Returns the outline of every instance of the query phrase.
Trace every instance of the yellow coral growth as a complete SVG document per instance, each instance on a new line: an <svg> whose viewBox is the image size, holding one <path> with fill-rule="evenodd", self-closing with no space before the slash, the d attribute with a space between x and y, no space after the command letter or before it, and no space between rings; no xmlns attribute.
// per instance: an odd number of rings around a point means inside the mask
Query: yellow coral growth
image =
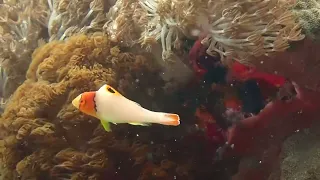
<svg viewBox="0 0 320 180"><path fill-rule="evenodd" d="M47 57L48 57L51 50L55 48L55 47L59 42L56 41L51 43L45 44L45 45L38 48L34 51L32 56L32 60L29 66L29 68L26 74L27 79L30 79L35 80L36 78L36 74L35 76L36 69L41 62ZM41 53L38 52L42 51L41 52Z"/></svg>
<svg viewBox="0 0 320 180"><path fill-rule="evenodd" d="M106 82L130 96L134 90L136 96L142 93L146 100L145 89L138 87L138 83L144 83L151 78L157 77L157 66L143 56L121 51L116 44L111 44L108 38L100 33L96 33L89 36L83 35L74 36L65 41L54 41L39 47L33 54L33 60L28 70L27 79L17 90L13 95L0 119L0 126L3 136L0 141L0 148L1 164L5 164L6 177L19 176L23 179L57 179L61 178L72 179L106 179L106 171L112 168L112 164L107 152L116 150L124 152L131 151L132 156L136 156L137 162L140 163L144 160L141 156L146 152L144 148L130 148L131 142L114 138L114 134L105 133L96 119L85 115L74 108L71 104L72 99L83 91L96 90ZM161 87L161 82L154 78L156 85Z"/></svg>

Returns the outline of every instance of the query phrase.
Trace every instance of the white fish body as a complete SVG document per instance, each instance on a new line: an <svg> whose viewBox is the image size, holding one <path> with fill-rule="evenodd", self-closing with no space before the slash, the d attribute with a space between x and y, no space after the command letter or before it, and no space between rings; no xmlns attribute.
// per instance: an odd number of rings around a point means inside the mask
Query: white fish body
<svg viewBox="0 0 320 180"><path fill-rule="evenodd" d="M170 114L167 113L150 111L142 107L137 103L128 99L121 95L116 95L108 91L107 90L108 86L104 85L96 92L96 96L95 100L96 105L97 117L103 121L111 122L116 124L121 123L129 123L135 125L145 125L151 123L155 123L168 125L172 124L171 121L173 121L172 117L168 116ZM117 92L114 89L112 90Z"/></svg>

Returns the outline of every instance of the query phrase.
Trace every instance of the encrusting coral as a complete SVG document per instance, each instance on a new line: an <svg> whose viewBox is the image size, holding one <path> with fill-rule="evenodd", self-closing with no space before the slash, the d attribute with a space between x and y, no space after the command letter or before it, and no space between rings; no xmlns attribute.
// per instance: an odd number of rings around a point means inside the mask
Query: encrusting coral
<svg viewBox="0 0 320 180"><path fill-rule="evenodd" d="M320 29L320 1L318 0L297 0L297 2L295 6L294 6L292 10L296 16L297 16L305 34L309 37L313 39L319 40L320 38L320 33L319 35Z"/></svg>

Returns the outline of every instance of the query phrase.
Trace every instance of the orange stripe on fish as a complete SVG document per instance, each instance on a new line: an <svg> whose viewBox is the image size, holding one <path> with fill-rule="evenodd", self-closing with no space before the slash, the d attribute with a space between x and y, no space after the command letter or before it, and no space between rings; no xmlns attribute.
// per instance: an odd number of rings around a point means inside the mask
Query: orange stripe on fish
<svg viewBox="0 0 320 180"><path fill-rule="evenodd" d="M96 117L96 109L95 98L96 92L85 92L83 93L73 100L72 104L79 108L79 110L85 113L86 114Z"/></svg>

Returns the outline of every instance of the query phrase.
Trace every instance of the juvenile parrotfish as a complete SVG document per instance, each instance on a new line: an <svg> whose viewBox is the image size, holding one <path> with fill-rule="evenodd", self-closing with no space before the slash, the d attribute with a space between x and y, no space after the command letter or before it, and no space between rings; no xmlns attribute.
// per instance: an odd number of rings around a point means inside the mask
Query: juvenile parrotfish
<svg viewBox="0 0 320 180"><path fill-rule="evenodd" d="M122 123L126 123L134 125L148 126L153 123L172 126L178 126L180 123L180 119L179 115L175 114L160 112L156 112L148 110L142 107L137 103L128 99L122 95L112 87L106 84L101 87L98 91L85 92L77 96L72 102L73 105L82 112L88 115L95 117L100 120L101 123L106 131L111 131L109 123L118 124Z"/></svg>

